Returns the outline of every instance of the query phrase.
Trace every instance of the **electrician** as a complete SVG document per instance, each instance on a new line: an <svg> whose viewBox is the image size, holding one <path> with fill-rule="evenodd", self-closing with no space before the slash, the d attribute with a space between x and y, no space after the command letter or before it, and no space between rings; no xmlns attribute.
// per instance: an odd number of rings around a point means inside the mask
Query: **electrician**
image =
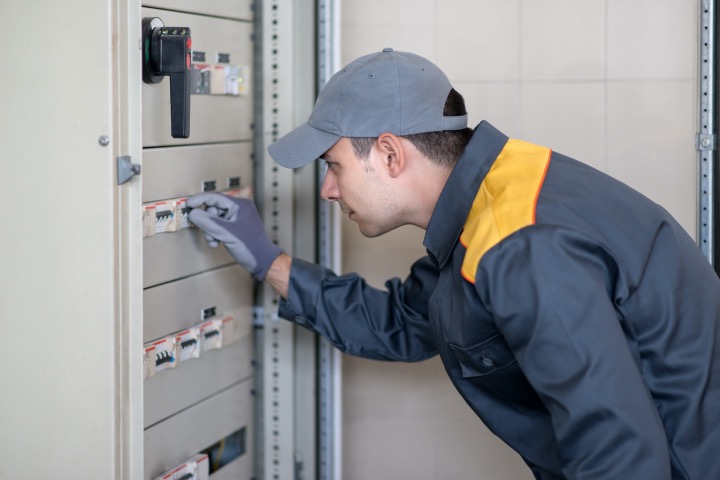
<svg viewBox="0 0 720 480"><path fill-rule="evenodd" d="M464 102L438 67L418 55L388 50L359 58L334 75L320 93L309 121L269 146L269 153L282 167L299 168L320 157L328 164L320 195L337 203L366 237L376 237L407 223L424 229L427 255L416 262L405 280L389 279L384 290L369 287L357 274L340 275L287 254L269 240L253 202L208 192L187 199L191 221L205 232L213 247L222 242L237 262L281 294L280 316L321 334L343 352L367 358L415 362L439 354L455 387L488 428L520 454L538 479L720 479L720 281L692 239L666 211L629 187L575 160L547 148L507 137L485 121L469 130Z"/></svg>

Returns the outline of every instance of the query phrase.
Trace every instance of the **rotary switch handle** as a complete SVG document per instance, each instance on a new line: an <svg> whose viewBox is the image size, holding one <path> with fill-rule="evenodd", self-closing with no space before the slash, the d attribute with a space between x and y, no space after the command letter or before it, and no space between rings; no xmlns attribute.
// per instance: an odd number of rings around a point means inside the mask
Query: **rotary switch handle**
<svg viewBox="0 0 720 480"><path fill-rule="evenodd" d="M188 138L190 123L191 51L192 44L190 31L189 27L165 27L162 20L156 17L143 19L142 27L143 39L143 81L149 84L160 83L165 76L170 76L171 130L172 138Z"/></svg>

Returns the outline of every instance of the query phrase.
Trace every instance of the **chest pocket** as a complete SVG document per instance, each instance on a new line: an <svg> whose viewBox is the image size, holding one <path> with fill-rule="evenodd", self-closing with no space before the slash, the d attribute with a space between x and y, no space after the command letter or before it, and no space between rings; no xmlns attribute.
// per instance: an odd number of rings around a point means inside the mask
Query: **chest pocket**
<svg viewBox="0 0 720 480"><path fill-rule="evenodd" d="M464 348L456 345L450 344L451 349L461 368L463 378L475 384L484 389L491 391L523 413L528 413L544 407L542 402L522 372L515 358L501 335L497 334L491 338L473 346Z"/></svg>

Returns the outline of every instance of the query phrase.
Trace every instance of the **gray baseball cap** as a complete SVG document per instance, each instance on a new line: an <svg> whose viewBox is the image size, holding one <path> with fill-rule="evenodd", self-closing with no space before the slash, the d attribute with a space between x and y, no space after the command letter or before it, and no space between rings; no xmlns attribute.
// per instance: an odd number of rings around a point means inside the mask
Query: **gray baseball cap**
<svg viewBox="0 0 720 480"><path fill-rule="evenodd" d="M444 116L443 111L448 95L453 87L445 74L435 64L420 56L387 48L380 52L360 57L332 76L321 91L308 121L269 145L268 152L277 163L288 168L296 168L306 165L319 157L332 147L341 137L377 137L386 131L399 136L448 130L459 130L467 127L467 116Z"/></svg>

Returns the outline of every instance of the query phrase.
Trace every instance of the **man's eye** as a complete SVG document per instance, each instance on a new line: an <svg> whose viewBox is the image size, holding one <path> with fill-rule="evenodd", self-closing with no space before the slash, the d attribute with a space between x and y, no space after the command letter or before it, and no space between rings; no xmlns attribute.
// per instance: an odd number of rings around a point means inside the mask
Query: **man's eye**
<svg viewBox="0 0 720 480"><path fill-rule="evenodd" d="M325 160L325 164L328 170L333 170L333 169L335 165L336 164L326 161Z"/></svg>

